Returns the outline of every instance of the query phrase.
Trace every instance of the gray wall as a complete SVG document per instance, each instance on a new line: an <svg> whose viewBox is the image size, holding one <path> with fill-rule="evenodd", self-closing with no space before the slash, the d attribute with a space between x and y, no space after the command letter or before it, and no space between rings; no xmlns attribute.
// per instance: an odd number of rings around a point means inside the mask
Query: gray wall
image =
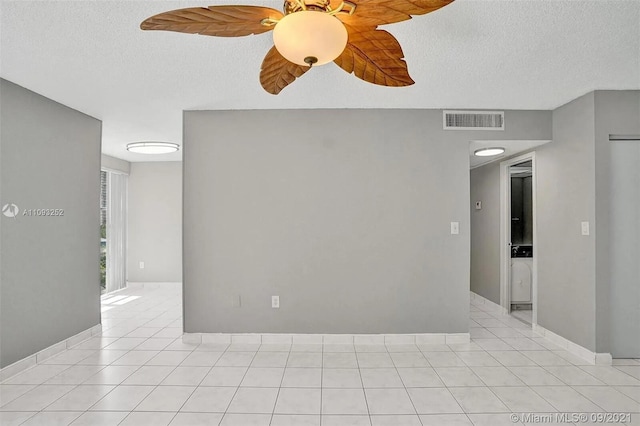
<svg viewBox="0 0 640 426"><path fill-rule="evenodd" d="M128 191L128 221L127 280L131 282L182 282L182 162L137 162L131 164ZM144 269L140 269L139 261L144 261Z"/></svg>
<svg viewBox="0 0 640 426"><path fill-rule="evenodd" d="M0 134L0 204L15 203L20 209L20 214L13 219L0 214L0 368L10 364L100 323L99 248L99 189L101 122L4 80L0 80L0 119L2 123ZM21 216L24 209L64 209L64 216L56 217Z"/></svg>
<svg viewBox="0 0 640 426"><path fill-rule="evenodd" d="M596 305L597 320L596 341L597 352L611 352L614 357L640 357L640 262L640 244L640 175L637 168L640 163L640 142L609 142L609 134L640 134L640 91L595 91L596 206L597 222L596 273L597 281L596 292L597 296Z"/></svg>
<svg viewBox="0 0 640 426"><path fill-rule="evenodd" d="M108 170L121 172L125 174L130 174L130 164L128 161L102 154L101 157L101 167Z"/></svg>
<svg viewBox="0 0 640 426"><path fill-rule="evenodd" d="M506 132L443 132L441 110L296 110L292 111L189 111L184 115L184 266L185 332L407 333L468 331L469 278L469 182L468 141L482 138L539 139L548 129L550 114L545 112L508 112L506 119L510 124ZM450 235L450 221L460 221L460 235ZM280 295L281 309L271 309L270 295ZM241 307L232 307L238 295L241 299Z"/></svg>
<svg viewBox="0 0 640 426"><path fill-rule="evenodd" d="M470 285L471 291L484 297L500 305L500 169L499 162L494 162L471 170L470 174L471 190L471 276ZM476 210L475 206L476 201L482 201L482 210Z"/></svg>
<svg viewBox="0 0 640 426"><path fill-rule="evenodd" d="M594 96L593 91L553 111L553 142L536 149L538 265L538 324L590 350L595 350L595 233L593 228L590 236L581 236L581 221L588 221L595 228L595 177L594 138Z"/></svg>

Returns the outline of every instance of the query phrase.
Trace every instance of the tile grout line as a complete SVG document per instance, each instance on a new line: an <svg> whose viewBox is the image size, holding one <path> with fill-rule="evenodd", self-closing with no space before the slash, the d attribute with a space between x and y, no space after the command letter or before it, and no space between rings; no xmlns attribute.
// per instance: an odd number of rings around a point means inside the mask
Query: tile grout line
<svg viewBox="0 0 640 426"><path fill-rule="evenodd" d="M355 345L355 341L354 343L354 348L356 359L356 363L358 367L358 372L360 379L363 394L367 411L369 421L369 425L372 425L371 413L369 407L367 396L365 391L364 382L362 378L362 374L361 370L358 356L358 352ZM386 345L385 348L386 350Z"/></svg>
<svg viewBox="0 0 640 426"><path fill-rule="evenodd" d="M284 382L284 379L286 374L287 366L291 352L291 347L293 343L289 346L289 350L287 353L287 358L285 362L285 366L283 370L283 374L280 383L276 397L272 414L269 423L270 426L273 422L273 420L279 397L280 391Z"/></svg>
<svg viewBox="0 0 640 426"><path fill-rule="evenodd" d="M322 338L321 353L320 378L321 383L320 384L320 423L322 426L323 414L322 406L323 402L323 389L324 367L325 355L324 337Z"/></svg>
<svg viewBox="0 0 640 426"><path fill-rule="evenodd" d="M220 423L222 423L227 415L229 409L245 378L254 359L258 352L257 350L256 350L242 378L238 384L234 393L230 400L220 421ZM222 358L227 352L231 353L236 351L229 351L229 349L233 343L232 340L231 342L221 357ZM230 413L228 414L232 414L234 413Z"/></svg>
<svg viewBox="0 0 640 426"><path fill-rule="evenodd" d="M406 386L403 379L398 370L396 363L388 350L388 348L385 344L385 348L386 347L392 362L392 365L394 365L394 369L400 380L412 406L421 425L423 425L422 418L421 420L420 415L417 410L414 402L409 391ZM415 343L413 344L418 348L418 352L429 365L431 364L429 362L424 355L419 349Z"/></svg>

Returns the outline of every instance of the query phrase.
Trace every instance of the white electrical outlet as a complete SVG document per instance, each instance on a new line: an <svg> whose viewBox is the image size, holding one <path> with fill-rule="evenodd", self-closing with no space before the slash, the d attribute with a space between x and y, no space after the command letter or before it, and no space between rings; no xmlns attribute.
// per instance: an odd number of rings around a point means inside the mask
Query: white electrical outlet
<svg viewBox="0 0 640 426"><path fill-rule="evenodd" d="M139 263L139 267L140 269L144 269L145 267L145 265L143 261L140 261Z"/></svg>
<svg viewBox="0 0 640 426"><path fill-rule="evenodd" d="M451 222L451 234L454 235L458 235L459 233L459 222Z"/></svg>
<svg viewBox="0 0 640 426"><path fill-rule="evenodd" d="M589 223L588 221L584 221L582 222L581 223L581 233L583 236L587 236L590 235L590 230Z"/></svg>
<svg viewBox="0 0 640 426"><path fill-rule="evenodd" d="M280 307L280 303L279 296L272 296L272 308L278 308Z"/></svg>

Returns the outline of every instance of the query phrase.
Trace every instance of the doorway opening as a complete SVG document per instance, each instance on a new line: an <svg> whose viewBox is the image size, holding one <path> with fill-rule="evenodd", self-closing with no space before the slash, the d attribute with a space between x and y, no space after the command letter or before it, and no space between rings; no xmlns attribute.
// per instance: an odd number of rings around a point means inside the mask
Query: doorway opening
<svg viewBox="0 0 640 426"><path fill-rule="evenodd" d="M500 239L501 243L500 258L500 303L504 311L524 322L533 325L537 324L537 253L536 228L536 190L535 151L501 162L500 168Z"/></svg>

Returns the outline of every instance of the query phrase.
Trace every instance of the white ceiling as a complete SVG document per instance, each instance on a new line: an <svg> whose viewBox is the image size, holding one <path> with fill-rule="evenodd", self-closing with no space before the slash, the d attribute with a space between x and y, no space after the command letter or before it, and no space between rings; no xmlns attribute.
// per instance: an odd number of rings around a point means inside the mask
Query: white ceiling
<svg viewBox="0 0 640 426"><path fill-rule="evenodd" d="M102 120L104 153L132 161L179 160L181 153L152 157L126 153L126 142L156 140L182 143L182 110L203 109L346 108L423 108L552 109L594 89L640 89L640 1L460 0L436 12L386 27L401 42L411 75L417 84L406 88L386 88L364 83L331 64L310 71L276 97L263 91L258 82L259 65L272 43L270 34L233 39L139 30L139 23L149 16L171 9L225 3L257 4L280 8L281 0L181 1L1 1L0 76ZM273 123L276 129L286 123Z"/></svg>

